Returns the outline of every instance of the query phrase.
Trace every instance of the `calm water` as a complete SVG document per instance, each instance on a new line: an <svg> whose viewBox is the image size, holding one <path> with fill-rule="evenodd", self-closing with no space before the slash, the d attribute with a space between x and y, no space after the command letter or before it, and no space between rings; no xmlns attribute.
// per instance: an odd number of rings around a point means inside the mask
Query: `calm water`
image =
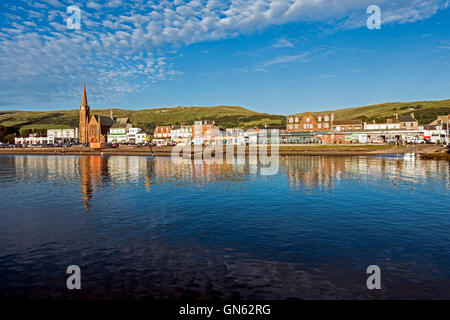
<svg viewBox="0 0 450 320"><path fill-rule="evenodd" d="M279 174L261 177L256 167L241 164L187 163L174 165L166 158L111 156L0 156L0 299L32 298L108 299L123 298L273 299L376 298L450 298L450 179L448 163L391 157L281 157ZM65 269L72 264L80 265L82 273L82 290L67 291ZM366 268L373 264L379 265L382 273L382 290L375 292L366 289Z"/></svg>

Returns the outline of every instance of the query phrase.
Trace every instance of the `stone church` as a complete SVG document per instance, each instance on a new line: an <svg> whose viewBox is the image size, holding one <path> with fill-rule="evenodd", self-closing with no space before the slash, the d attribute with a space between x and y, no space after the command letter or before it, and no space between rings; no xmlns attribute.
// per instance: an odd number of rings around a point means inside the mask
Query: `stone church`
<svg viewBox="0 0 450 320"><path fill-rule="evenodd" d="M90 116L90 109L87 100L86 88L84 84L83 89L83 94L82 103L80 107L79 124L79 139L80 143L84 144L93 143L104 144L107 140L107 135L111 127L116 123L129 123L129 118L114 118L112 114L108 117L109 116L94 115Z"/></svg>

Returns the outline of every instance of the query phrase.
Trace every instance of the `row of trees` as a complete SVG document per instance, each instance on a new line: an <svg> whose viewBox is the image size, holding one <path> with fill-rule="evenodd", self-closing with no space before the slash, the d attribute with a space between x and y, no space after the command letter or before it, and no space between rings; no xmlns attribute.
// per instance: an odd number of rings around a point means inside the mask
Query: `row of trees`
<svg viewBox="0 0 450 320"><path fill-rule="evenodd" d="M19 126L11 126L9 127L0 125L0 142L11 144L15 143L15 137L22 137L26 138L27 137L31 134L35 134L38 136L47 136L47 129L22 129L21 131Z"/></svg>
<svg viewBox="0 0 450 320"><path fill-rule="evenodd" d="M20 130L20 136L24 138L25 138L32 134L36 134L38 136L47 136L47 129L38 129L34 128L36 129L24 129Z"/></svg>

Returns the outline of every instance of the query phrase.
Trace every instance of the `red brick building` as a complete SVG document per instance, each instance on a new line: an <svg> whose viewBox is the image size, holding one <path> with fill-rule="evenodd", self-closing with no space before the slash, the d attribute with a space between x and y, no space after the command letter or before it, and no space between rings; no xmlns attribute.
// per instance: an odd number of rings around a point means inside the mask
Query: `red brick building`
<svg viewBox="0 0 450 320"><path fill-rule="evenodd" d="M360 131L364 130L364 125L362 119L357 119L359 120L335 120L332 125L333 131L339 132L343 132Z"/></svg>
<svg viewBox="0 0 450 320"><path fill-rule="evenodd" d="M334 118L334 114L312 115L309 111L305 115L301 116L290 116L287 118L286 129L287 133L304 132L326 132L331 130Z"/></svg>
<svg viewBox="0 0 450 320"><path fill-rule="evenodd" d="M111 115L110 117L97 115L90 115L90 109L87 100L86 88L84 84L83 88L83 92L82 105L80 106L79 121L79 141L84 144L88 143L92 143L101 144L105 143L107 139L106 137L111 127L115 123L115 119Z"/></svg>

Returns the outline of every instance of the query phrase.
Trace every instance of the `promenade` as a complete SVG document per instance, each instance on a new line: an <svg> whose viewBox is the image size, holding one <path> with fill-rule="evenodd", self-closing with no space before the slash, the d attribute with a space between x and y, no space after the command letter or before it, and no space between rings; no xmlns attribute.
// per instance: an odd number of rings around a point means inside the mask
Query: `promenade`
<svg viewBox="0 0 450 320"><path fill-rule="evenodd" d="M279 145L279 156L296 156L300 155L317 156L357 156L412 153L424 155L438 152L444 148L439 145L426 144L401 146L379 145L360 145L319 145L312 144L308 145ZM8 148L0 149L0 154L26 155L30 155L34 154L39 155L101 155L158 156L171 156L173 147L168 146L152 147L124 146L117 148L94 149L86 147L50 147ZM245 154L248 155L252 149L248 145L245 149ZM268 147L268 154L270 154L270 147ZM235 154L237 154L237 149L235 146ZM194 153L194 148L192 148L192 156Z"/></svg>

